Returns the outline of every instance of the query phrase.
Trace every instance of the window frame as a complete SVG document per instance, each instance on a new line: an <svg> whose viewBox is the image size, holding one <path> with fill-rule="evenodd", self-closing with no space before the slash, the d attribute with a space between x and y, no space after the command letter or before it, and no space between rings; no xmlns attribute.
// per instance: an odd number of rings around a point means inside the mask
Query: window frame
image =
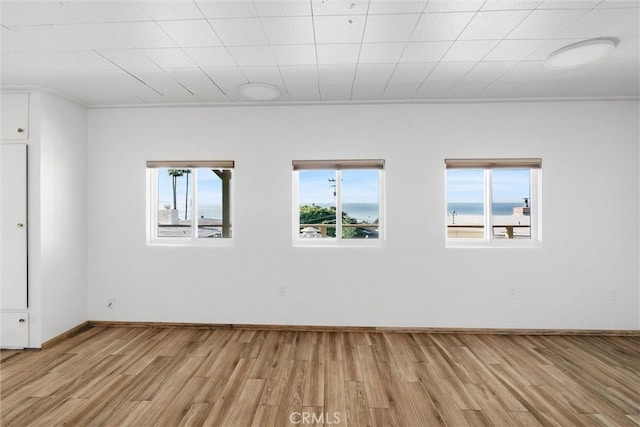
<svg viewBox="0 0 640 427"><path fill-rule="evenodd" d="M292 232L293 247L383 247L386 236L385 187L385 160L357 160L314 160L292 161L293 169L292 202L292 216L293 222ZM356 170L378 170L378 235L377 239L357 238L342 238L342 170ZM330 237L311 239L300 238L300 202L299 198L300 184L300 171L306 170L326 170L335 172L336 210L336 237Z"/></svg>
<svg viewBox="0 0 640 427"><path fill-rule="evenodd" d="M444 178L444 212L444 227L445 247L450 248L462 247L499 248L537 248L541 246L542 238L542 199L541 195L542 167L541 159L529 158L521 159L445 159ZM492 171L505 169L518 170L528 169L530 174L529 183L530 197L529 201L530 211L530 239L497 239L493 237L493 194ZM448 225L447 174L447 169L464 169L483 170L483 226L484 234L483 238L461 238L448 236Z"/></svg>
<svg viewBox="0 0 640 427"><path fill-rule="evenodd" d="M197 209L198 203L198 188L197 169L206 168L228 170L232 171L229 183L229 221L233 230L235 224L234 215L234 184L237 174L234 161L147 161L146 173L147 183L146 188L147 192L146 196L146 239L147 245L160 246L199 246L226 247L234 245L235 232L231 231L231 236L226 238L202 238L198 237L199 218ZM189 192L191 197L193 217L190 235L185 237L158 237L159 202L158 197L158 171L162 168L192 169L192 181L189 188Z"/></svg>

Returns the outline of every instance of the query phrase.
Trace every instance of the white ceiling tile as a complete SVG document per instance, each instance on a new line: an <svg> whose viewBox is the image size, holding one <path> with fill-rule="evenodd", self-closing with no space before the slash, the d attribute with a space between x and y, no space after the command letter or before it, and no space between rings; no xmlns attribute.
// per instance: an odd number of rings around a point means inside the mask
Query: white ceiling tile
<svg viewBox="0 0 640 427"><path fill-rule="evenodd" d="M503 40L492 50L488 54L483 60L490 61L518 61L523 60L529 56L533 52L544 44L546 40Z"/></svg>
<svg viewBox="0 0 640 427"><path fill-rule="evenodd" d="M289 0L261 0L252 2L259 16L264 17L302 16L311 16L311 5L309 1Z"/></svg>
<svg viewBox="0 0 640 427"><path fill-rule="evenodd" d="M401 14L399 15L372 15L367 17L364 39L364 43L383 42L403 42L408 41L414 28L420 17L420 14Z"/></svg>
<svg viewBox="0 0 640 427"><path fill-rule="evenodd" d="M468 11L477 11L484 4L484 0L430 0L427 5L424 13L439 12L445 12Z"/></svg>
<svg viewBox="0 0 640 427"><path fill-rule="evenodd" d="M465 29L460 36L460 40L472 40L501 39L507 36L523 19L527 17L530 11L491 11L487 12L481 12L477 13Z"/></svg>
<svg viewBox="0 0 640 427"><path fill-rule="evenodd" d="M5 75L18 73L23 74L29 73L37 67L32 59L32 55L35 53L2 53L0 60L0 64L2 64L2 73L0 73L0 77L4 83Z"/></svg>
<svg viewBox="0 0 640 427"><path fill-rule="evenodd" d="M445 62L456 62L479 61L483 58L496 46L499 41L495 40L475 40L471 41L455 41L449 50L441 60Z"/></svg>
<svg viewBox="0 0 640 427"><path fill-rule="evenodd" d="M320 81L320 96L323 101L346 101L351 99L351 94L353 83L344 81Z"/></svg>
<svg viewBox="0 0 640 427"><path fill-rule="evenodd" d="M225 47L204 47L202 48L188 48L184 49L185 53L199 66L203 68L214 67L238 66Z"/></svg>
<svg viewBox="0 0 640 427"><path fill-rule="evenodd" d="M470 21L475 13L467 12L460 12L458 13L437 13L423 14L420 19L411 38L412 41L428 41L455 40Z"/></svg>
<svg viewBox="0 0 640 427"><path fill-rule="evenodd" d="M48 88L56 92L65 94L72 98L92 105L122 102L124 93L121 88L130 84L129 80L134 80L120 70L115 71L104 71L86 72L82 71L70 72L29 73L25 75L25 81L37 82L44 87ZM131 96L127 96L127 103L138 102L135 98ZM105 85L96 85L94 81L104 81ZM125 78L128 82L123 82Z"/></svg>
<svg viewBox="0 0 640 427"><path fill-rule="evenodd" d="M288 88L289 85L315 85L317 88L318 76L318 68L314 65L305 65L303 66L280 66L280 71L283 79Z"/></svg>
<svg viewBox="0 0 640 427"><path fill-rule="evenodd" d="M385 100L402 100L413 99L416 93L417 88L420 83L404 83L392 84L390 83L386 88L381 98Z"/></svg>
<svg viewBox="0 0 640 427"><path fill-rule="evenodd" d="M482 62L475 65L460 81L460 82L488 84L496 80L506 72L515 66L518 63L514 61L501 61L499 62Z"/></svg>
<svg viewBox="0 0 640 427"><path fill-rule="evenodd" d="M433 42L418 42L408 43L404 52L400 60L401 63L437 62L440 61L443 56L453 43L449 41L435 41Z"/></svg>
<svg viewBox="0 0 640 427"><path fill-rule="evenodd" d="M86 49L87 45L84 41L73 36L63 31L57 26L34 26L32 27L17 27L13 29L2 27L2 36L1 43L3 52L19 52L72 51Z"/></svg>
<svg viewBox="0 0 640 427"><path fill-rule="evenodd" d="M134 48L133 44L123 35L115 33L110 24L100 23L102 24L88 24L68 25L60 26L59 29L75 39L84 46L95 50L106 49L119 49Z"/></svg>
<svg viewBox="0 0 640 427"><path fill-rule="evenodd" d="M130 1L93 0L89 1L77 2L77 4L91 14L97 22L124 22L145 21L152 20L146 11L144 7L147 1Z"/></svg>
<svg viewBox="0 0 640 427"><path fill-rule="evenodd" d="M555 51L570 44L577 42L575 39L554 39L552 40L546 40L536 49L529 54L525 59L528 61L545 61L550 54Z"/></svg>
<svg viewBox="0 0 640 427"><path fill-rule="evenodd" d="M269 67L243 67L242 71L247 78L249 82L260 82L265 83L272 84L282 89L283 87L282 76L281 76L279 68L275 66Z"/></svg>
<svg viewBox="0 0 640 427"><path fill-rule="evenodd" d="M361 46L359 61L360 64L375 63L379 64L396 63L398 62L405 48L405 43L368 43Z"/></svg>
<svg viewBox="0 0 640 427"><path fill-rule="evenodd" d="M617 37L632 37L636 38L636 39L640 37L640 13L631 13L631 19L612 30L613 34Z"/></svg>
<svg viewBox="0 0 640 427"><path fill-rule="evenodd" d="M113 64L108 61L103 57L94 51L79 51L77 52L61 52L56 54L59 62L63 62L68 64L72 64L75 69L85 71L115 70L115 68Z"/></svg>
<svg viewBox="0 0 640 427"><path fill-rule="evenodd" d="M113 70L117 67L96 53L88 51L82 51L78 52L40 52L18 53L3 54L2 58L3 64L3 71L6 69L23 72L27 72L34 69L43 72L79 71L96 70Z"/></svg>
<svg viewBox="0 0 640 427"><path fill-rule="evenodd" d="M325 15L363 15L367 13L368 4L369 0L312 0L312 11L314 16Z"/></svg>
<svg viewBox="0 0 640 427"><path fill-rule="evenodd" d="M230 100L209 77L209 76L199 69L181 69L172 71L171 76L177 80L182 85L195 95L199 100L207 102L222 102Z"/></svg>
<svg viewBox="0 0 640 427"><path fill-rule="evenodd" d="M88 104L198 102L247 102L238 95L238 86L249 81L273 83L282 89L281 101L310 101L400 99L447 99L582 96L637 96L640 77L639 0L517 0L178 0L110 1L2 0L0 77L3 84L40 86ZM615 53L604 60L571 70L547 70L543 61L551 52L583 38L613 36L620 40Z"/></svg>
<svg viewBox="0 0 640 427"><path fill-rule="evenodd" d="M206 18L233 18L254 17L258 16L252 2L233 0L194 0Z"/></svg>
<svg viewBox="0 0 640 427"><path fill-rule="evenodd" d="M360 82L356 80L353 85L351 99L366 100L377 100L381 99L386 85L381 82Z"/></svg>
<svg viewBox="0 0 640 427"><path fill-rule="evenodd" d="M580 9L576 10L535 10L517 27L509 34L507 38L512 39L546 39L554 37L582 16L587 11Z"/></svg>
<svg viewBox="0 0 640 427"><path fill-rule="evenodd" d="M390 79L395 67L395 64L360 64L356 70L355 81L362 83L382 84L384 86Z"/></svg>
<svg viewBox="0 0 640 427"><path fill-rule="evenodd" d="M546 9L592 9L602 1L600 0L544 0L537 8L542 10Z"/></svg>
<svg viewBox="0 0 640 427"><path fill-rule="evenodd" d="M231 96L236 92L239 86L248 82L247 78L240 68L236 67L217 67L211 68L202 69L205 73L226 95Z"/></svg>
<svg viewBox="0 0 640 427"><path fill-rule="evenodd" d="M354 43L360 43L362 40L366 16L357 16L337 15L335 16L320 16L314 17L313 26L315 33L315 37L316 43L323 44Z"/></svg>
<svg viewBox="0 0 640 427"><path fill-rule="evenodd" d="M497 10L524 10L522 9L531 10L536 9L536 7L542 3L542 0L487 0L481 9L482 11Z"/></svg>
<svg viewBox="0 0 640 427"><path fill-rule="evenodd" d="M557 37L572 38L585 38L600 37L604 35L618 35L612 32L618 27L636 18L636 24L638 15L637 13L629 13L628 9L595 9L589 11L583 15L577 20L565 29L558 33Z"/></svg>
<svg viewBox="0 0 640 427"><path fill-rule="evenodd" d="M134 47L141 48L150 48L177 47L174 41L154 22L127 22L125 23L101 24L107 26L112 32L129 41Z"/></svg>
<svg viewBox="0 0 640 427"><path fill-rule="evenodd" d="M276 60L277 65L283 66L300 65L308 65L316 63L316 53L314 45L279 45L277 46L272 46L271 48Z"/></svg>
<svg viewBox="0 0 640 427"><path fill-rule="evenodd" d="M245 46L268 45L268 41L258 18L234 18L232 19L210 19L209 21L217 35L226 46Z"/></svg>
<svg viewBox="0 0 640 427"><path fill-rule="evenodd" d="M274 45L295 44L311 44L314 42L312 17L307 16L305 17L273 17L261 18L262 26L270 44Z"/></svg>
<svg viewBox="0 0 640 427"><path fill-rule="evenodd" d="M229 52L240 67L249 66L276 66L276 61L270 46L237 46L228 48Z"/></svg>
<svg viewBox="0 0 640 427"><path fill-rule="evenodd" d="M545 67L543 61L526 61L524 62L520 62L500 77L500 81L505 82L505 81L518 82L533 82L539 80L552 80L554 76L570 75L574 71L570 70L550 70Z"/></svg>
<svg viewBox="0 0 640 427"><path fill-rule="evenodd" d="M429 74L430 74L437 63L419 63L399 64L394 71L389 82L389 87L394 87L408 84L410 85L414 85L414 92L417 87L417 85L423 82Z"/></svg>
<svg viewBox="0 0 640 427"><path fill-rule="evenodd" d="M290 97L292 101L300 102L319 101L320 99L320 94L318 85L308 84L297 84L293 85L287 84L286 87Z"/></svg>
<svg viewBox="0 0 640 427"><path fill-rule="evenodd" d="M422 13L428 0L396 0L392 1L386 0L370 0L369 5L369 14L388 14Z"/></svg>
<svg viewBox="0 0 640 427"><path fill-rule="evenodd" d="M604 0L598 4L597 8L640 8L640 1L634 0Z"/></svg>
<svg viewBox="0 0 640 427"><path fill-rule="evenodd" d="M318 65L318 75L319 81L323 82L336 81L345 81L352 82L354 78L355 74L356 68L355 64L350 64L346 65Z"/></svg>
<svg viewBox="0 0 640 427"><path fill-rule="evenodd" d="M121 68L128 70L157 70L161 69L156 64L139 51L134 49L128 49L126 50L109 50L99 51L98 53Z"/></svg>
<svg viewBox="0 0 640 427"><path fill-rule="evenodd" d="M356 44L326 44L326 45L317 45L317 56L318 64L355 64L357 61L360 45Z"/></svg>
<svg viewBox="0 0 640 427"><path fill-rule="evenodd" d="M220 46L222 43L212 29L207 20L186 20L162 21L157 24L181 47L201 47Z"/></svg>
<svg viewBox="0 0 640 427"><path fill-rule="evenodd" d="M147 98L147 102L152 102L167 103L170 99L173 102L199 102L202 100L197 97L187 88L179 82L176 79L171 73L140 71L136 75L148 85L162 94L162 95L152 99Z"/></svg>
<svg viewBox="0 0 640 427"><path fill-rule="evenodd" d="M442 62L437 64L429 75L426 81L434 83L441 82L441 83L456 82L463 78L466 74L470 72L473 67L476 66L477 62L456 62L448 63Z"/></svg>
<svg viewBox="0 0 640 427"><path fill-rule="evenodd" d="M190 57L186 55L182 49L178 48L160 48L158 49L143 49L139 51L145 55L145 56L163 69L184 68L195 68L196 64L192 61Z"/></svg>
<svg viewBox="0 0 640 427"><path fill-rule="evenodd" d="M95 22L95 18L76 2L44 1L11 1L3 0L1 6L1 20L2 24L10 27L24 25L44 25Z"/></svg>
<svg viewBox="0 0 640 427"><path fill-rule="evenodd" d="M436 99L443 98L450 89L461 79L467 74L476 63L474 62L450 62L446 63L438 63L422 85L418 89L414 98L428 98Z"/></svg>
<svg viewBox="0 0 640 427"><path fill-rule="evenodd" d="M623 56L629 58L633 58L637 59L640 54L640 40L637 38L624 38L620 39L615 51L611 57L614 58L619 56Z"/></svg>
<svg viewBox="0 0 640 427"><path fill-rule="evenodd" d="M144 7L149 16L154 20L158 21L165 20L177 20L200 19L204 18L200 10L193 1L181 0L174 0L170 1L148 1L144 3Z"/></svg>

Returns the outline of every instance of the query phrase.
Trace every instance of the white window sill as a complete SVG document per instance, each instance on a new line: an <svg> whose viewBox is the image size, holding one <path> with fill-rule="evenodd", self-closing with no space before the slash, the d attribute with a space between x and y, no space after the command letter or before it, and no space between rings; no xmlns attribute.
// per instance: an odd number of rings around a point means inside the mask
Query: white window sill
<svg viewBox="0 0 640 427"><path fill-rule="evenodd" d="M542 242L538 240L518 239L497 239L489 241L482 239L446 239L445 248L487 248L491 249L495 248L502 249L524 249L541 248Z"/></svg>
<svg viewBox="0 0 640 427"><path fill-rule="evenodd" d="M314 238L310 239L296 239L292 242L294 247L314 248L320 248L324 247L329 248L370 248L383 247L384 243L383 239L346 239L318 238Z"/></svg>
<svg viewBox="0 0 640 427"><path fill-rule="evenodd" d="M230 247L234 246L234 241L230 238L204 239L176 238L159 238L147 241L147 246L172 247Z"/></svg>

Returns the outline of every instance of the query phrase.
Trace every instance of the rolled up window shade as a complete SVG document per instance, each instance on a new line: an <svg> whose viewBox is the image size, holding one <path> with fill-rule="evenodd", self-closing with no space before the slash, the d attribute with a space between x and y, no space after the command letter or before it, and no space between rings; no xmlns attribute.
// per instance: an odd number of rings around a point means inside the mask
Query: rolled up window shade
<svg viewBox="0 0 640 427"><path fill-rule="evenodd" d="M445 165L447 169L462 168L495 169L506 168L541 169L541 158L508 158L506 159L445 159Z"/></svg>
<svg viewBox="0 0 640 427"><path fill-rule="evenodd" d="M229 169L234 168L234 161L206 161L199 160L195 161L146 161L146 168L206 168L225 169Z"/></svg>
<svg viewBox="0 0 640 427"><path fill-rule="evenodd" d="M318 170L322 169L327 170L364 169L384 169L385 160L297 160L292 162L294 170Z"/></svg>

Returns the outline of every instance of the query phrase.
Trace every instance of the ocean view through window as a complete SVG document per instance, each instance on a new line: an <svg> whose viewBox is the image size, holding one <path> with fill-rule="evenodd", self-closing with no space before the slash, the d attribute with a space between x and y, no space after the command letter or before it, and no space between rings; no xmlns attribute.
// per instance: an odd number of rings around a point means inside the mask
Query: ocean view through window
<svg viewBox="0 0 640 427"><path fill-rule="evenodd" d="M483 242L487 243L502 241L538 241L540 236L538 223L540 216L539 184L541 163L540 159L504 159L500 160L490 159L453 159L445 161L446 175L446 237L448 242Z"/></svg>
<svg viewBox="0 0 640 427"><path fill-rule="evenodd" d="M147 162L147 169L149 185L149 227L148 240L155 242L176 243L201 242L232 238L231 201L231 181L234 161L177 161L175 162Z"/></svg>
<svg viewBox="0 0 640 427"><path fill-rule="evenodd" d="M383 211L381 182L384 162L380 160L369 161L361 160L346 160L342 161L294 161L294 240L301 244L320 244L327 243L377 241L381 241Z"/></svg>

